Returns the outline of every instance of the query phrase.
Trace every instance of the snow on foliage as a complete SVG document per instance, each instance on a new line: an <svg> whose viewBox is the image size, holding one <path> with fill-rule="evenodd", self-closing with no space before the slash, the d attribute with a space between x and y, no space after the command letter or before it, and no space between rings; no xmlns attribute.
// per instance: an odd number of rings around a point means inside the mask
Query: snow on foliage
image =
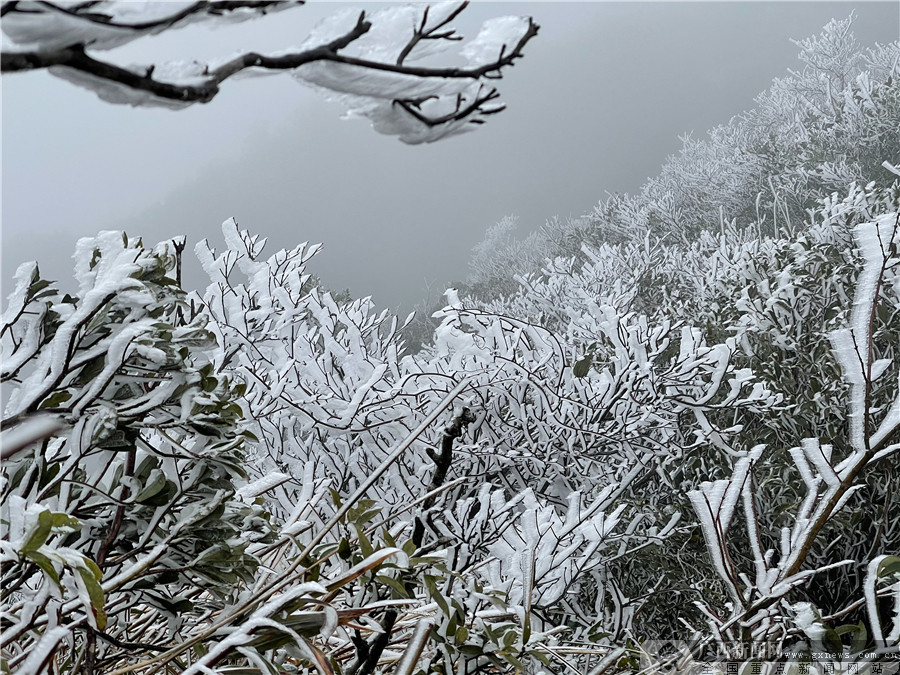
<svg viewBox="0 0 900 675"><path fill-rule="evenodd" d="M625 505L611 506L636 479L647 474L650 460L697 441L680 435L676 421L682 410L699 416L714 398L741 406L748 378L742 373L719 398L716 394L730 371L728 348L708 348L696 331L685 331L679 351L663 356L670 342L640 317L619 317L612 307L601 308L589 330L612 344L608 365L593 372L574 374L571 353L557 335L536 325L452 304L442 311L433 349L417 355L404 355L397 319L373 312L370 300L340 302L311 284L304 267L316 250L303 245L264 258L263 242L228 221L223 227L226 247L220 253L204 242L196 250L212 282L203 297L193 301L222 346L215 363L236 373L248 384L240 403L253 422L249 429L259 441L253 463L263 475L274 470L295 476L274 491L272 505L299 542L312 542L316 527L335 513L319 495L300 515L296 506L311 499L309 477L323 477L343 500L368 478L462 375L470 380L467 403L475 412L471 443L460 449L440 504L472 504L462 520L433 507L419 517L404 504L428 502L421 476L428 474L439 439L423 437L375 488L359 516L368 520L383 512L392 525L383 542L389 545L422 522L451 557L427 577L451 573L478 585L516 621L491 619L479 604L461 597L462 615L446 606L442 632L462 621L478 620L485 633L445 636L461 659L485 635L518 630L518 644L551 638L554 632L532 632L547 621L533 612L553 612L562 601L573 603L588 574L597 574L609 557L642 548L668 537L678 517L674 512L663 519ZM472 474L511 492L498 491L480 508L479 521L471 521L473 491L461 478ZM541 540L540 572L531 579L514 550ZM480 538L456 533L457 524L479 522L496 525L501 512L506 526L489 528ZM553 500L569 499L572 524L562 532L553 519ZM356 605L376 598L358 594L345 600ZM583 490L588 502L571 501L572 490ZM340 564L322 564L332 574L346 573ZM428 597L439 597L438 587L425 582ZM628 521L620 534L613 525L627 513ZM608 539L619 551L611 554L600 544ZM547 503L536 498L532 485L539 485ZM571 509L588 512L582 524ZM534 529L533 518L551 519ZM479 570L494 570L485 579Z"/></svg>
<svg viewBox="0 0 900 675"><path fill-rule="evenodd" d="M265 258L262 241L229 221L222 225L226 248L219 252L203 241L196 250L212 282L203 297L195 298L212 330L218 333L230 366L248 385L241 402L254 422L250 429L260 442L254 462L258 470L291 473L300 486L308 475L325 476L342 500L366 480L461 377L468 379L466 403L474 413L470 443L459 449L440 504L448 505L444 511L431 507L419 517L404 504L427 502L422 475L428 475L440 438L424 436L370 493L365 510L384 513L392 524L386 545L415 531L418 522L450 555L441 565L504 607L500 624L473 598L458 597L460 610L444 609L444 631L462 621L478 620L486 633L445 636L462 659L475 640L500 628L519 631L516 641L524 649L530 640L552 639L550 614L562 603L574 605L585 583L596 584L609 560L660 542L673 532L679 514L664 515L625 504L613 505L640 479L653 478L653 462L676 462L680 452L712 437L722 443L729 433L705 417L716 406L765 406L766 392L731 366L732 345L707 345L698 330L682 328L678 339L668 321L654 327L644 316L621 314L612 306L584 303L593 310L577 316L562 334L512 317L465 307L450 290L430 350L404 356L398 319L374 312L370 299L340 302L311 284L305 266L315 251L304 245ZM276 512L288 513L299 500L289 482L274 492ZM475 475L498 489L477 497L465 475ZM303 519L322 523L334 513L321 501ZM575 353L590 341L594 366L577 367ZM680 420L684 413L704 421L701 429L688 431ZM553 505L563 500L570 504L564 527ZM522 556L524 549L536 553L533 570ZM621 616L613 617L617 632L629 629ZM427 595L436 598L437 587L426 584ZM299 537L302 542L315 533L313 527ZM607 595L618 595L613 578ZM366 594L347 602L372 601Z"/></svg>
<svg viewBox="0 0 900 675"><path fill-rule="evenodd" d="M122 2L102 1L93 3L87 8L79 8L80 2L60 2L50 3L26 2L4 14L3 34L11 44L3 46L14 51L51 51L88 43L92 49L107 50L122 46L133 40L174 27L181 27L197 21L210 20L213 15L189 11L193 2ZM216 19L241 19L241 12L216 12Z"/></svg>
<svg viewBox="0 0 900 675"><path fill-rule="evenodd" d="M830 335L834 353L851 387L847 403L849 422L849 454L841 460L832 456L833 448L813 438L802 439L800 447L791 449L790 454L806 486L807 496L796 512L793 529L783 528L777 565L772 566L774 550L764 551L752 479L748 477L748 457L758 462L761 445L737 463L730 480L703 484L700 491L689 492L689 496L699 516L718 574L733 592L732 616L724 622L707 612L717 634L722 635L740 619L743 629L752 628L754 640L764 641L779 629L778 601L813 575L833 567L854 564L854 559L840 561L800 571L821 528L845 507L853 494L864 486L855 480L866 467L877 460L898 453L900 443L883 448L884 440L894 435L900 427L889 413L885 418L891 428L881 431L881 442L872 439L868 420L873 416L871 371L873 350L872 317L880 300L880 289L900 263L894 241L898 216L894 212L881 215L875 222L858 224L853 230L862 261L848 328L839 329ZM739 491L744 496L747 533L755 559L756 581L737 573L727 554L728 545L725 538ZM813 624L811 603L797 603L797 624L811 639L821 641L827 632L820 622ZM874 607L874 582L867 592L869 617L875 630L876 650L890 649L881 636L880 619ZM875 579L873 572L884 557L877 557L870 565L869 579ZM836 209L831 218L841 216L841 209Z"/></svg>
<svg viewBox="0 0 900 675"><path fill-rule="evenodd" d="M123 637L130 628L132 611L157 613L163 623L147 626L150 636L182 626L179 614L193 605L182 593L196 587L225 598L238 578L250 579L259 561L245 553L250 542L268 538L268 525L260 507L234 501L234 483L244 479L240 449L244 439L236 425L242 410L233 403L233 379L215 372L205 355L215 340L199 321L184 321L184 294L167 276L184 241L174 240L150 249L121 233L108 232L79 241L74 259L78 294L60 296L50 283L41 279L36 266L23 266L3 320L3 380L10 392L3 423L17 430L32 419L55 419L32 443L7 446L8 435L3 436L4 567L4 659L13 667L35 661L28 656L36 644L47 639L39 627L51 617L64 616L72 649L71 631L84 621L103 634Z"/></svg>
<svg viewBox="0 0 900 675"><path fill-rule="evenodd" d="M490 102L497 98L496 90L479 77L449 78L447 74L402 70L403 64L442 54L460 37L450 23L465 8L461 2L446 2L435 5L390 7L373 12L369 18L373 28L343 51L350 60L338 61L319 60L300 66L294 73L294 78L321 88L327 97L341 102L348 110L348 116L361 116L369 118L377 132L398 136L406 143L432 142L447 136L472 130L474 124L482 124L488 115L501 111L504 106ZM501 65L519 52L536 29L531 21L521 17L505 17L487 21L478 35L459 50L473 72L499 73ZM349 32L359 17L353 10L345 10L322 23L302 45L301 49L312 50ZM364 64L374 62L398 65L374 71ZM410 26L414 27L413 37L409 38ZM460 114L470 108L473 114Z"/></svg>
<svg viewBox="0 0 900 675"><path fill-rule="evenodd" d="M478 35L460 50L467 67L441 67L410 63L445 54L461 38L451 24L467 6L466 1L388 7L370 13L346 10L322 22L301 45L270 54L246 53L207 63L192 61L121 66L102 60L96 51L111 50L133 40L195 23L242 20L297 6L303 3L267 1L182 3L104 2L86 3L17 2L3 5L3 71L10 72L47 68L53 74L92 91L107 102L137 106L159 106L176 109L213 99L223 81L238 73L254 76L287 69L297 81L314 86L328 97L342 102L350 116L368 117L376 131L415 145L470 131L504 108L492 81L521 57L526 44L539 30L530 18L504 17L487 21Z"/></svg>
<svg viewBox="0 0 900 675"><path fill-rule="evenodd" d="M487 265L491 247L513 245L508 221L478 253L482 271L505 278L507 295L480 300L449 288L429 343L413 353L403 341L411 321L377 309L371 299L340 299L321 287L306 267L320 248L306 244L268 254L265 239L226 221L221 246L203 240L194 249L211 283L187 295L171 277L186 243L181 237L149 249L138 240L109 231L78 243L75 259L77 294L61 296L32 263L20 267L2 319L2 377L8 396L4 413L0 560L3 658L10 671L36 673L78 662L86 672L149 672L176 664L187 672L557 672L684 669L705 650L759 643L805 655L831 653L835 659L873 659L896 651L900 635L900 533L892 478L900 460L900 183L860 155L850 163L778 164L800 128L764 96L754 119L767 118L778 142L745 161L735 152L715 155L715 142L740 147L754 138L735 122L670 162L639 198L616 199L591 217L546 229L571 251L546 246L538 269ZM879 126L897 110L884 83L895 67L889 46L858 55L844 23L835 22L817 39L801 43L808 68L850 75L861 98L822 98L864 122L816 142L823 153L866 132L865 152L880 153ZM358 42L397 60L427 55L459 5L386 9L380 29L389 32L415 18L419 38L397 52L380 40ZM503 19L476 40L472 53L493 49L525 24ZM789 101L818 78L806 71L775 82L771 95ZM825 134L834 110L813 106L805 131ZM714 176L722 191L686 197ZM873 179L824 191L857 171ZM674 652L651 637L686 638ZM762 168L770 173L762 186L747 178Z"/></svg>
<svg viewBox="0 0 900 675"><path fill-rule="evenodd" d="M547 258L574 256L583 262L582 245L587 243L594 249L608 243L631 242L648 229L654 237L689 244L708 231L723 231L733 224L745 232L756 229L760 236L803 234L809 210L834 192L844 193L853 182L865 185L872 180L889 181L893 178L882 163L897 161L900 144L900 41L861 49L854 39L851 18L830 21L820 34L799 43L801 67L776 80L755 99L755 106L701 137L684 136L682 149L666 161L659 174L649 179L637 194L613 195L581 218L552 222L524 239L497 238L489 231L484 243L494 252L490 258L476 250L469 279L482 300L515 293L512 276L540 272Z"/></svg>

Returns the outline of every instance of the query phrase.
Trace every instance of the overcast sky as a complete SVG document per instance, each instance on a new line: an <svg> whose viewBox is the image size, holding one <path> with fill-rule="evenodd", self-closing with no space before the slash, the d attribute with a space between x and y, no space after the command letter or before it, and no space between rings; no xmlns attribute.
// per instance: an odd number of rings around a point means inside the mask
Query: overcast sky
<svg viewBox="0 0 900 675"><path fill-rule="evenodd" d="M221 248L220 222L234 215L242 227L269 237L271 251L307 240L326 244L314 267L330 287L373 296L381 307L410 309L430 283L436 296L452 281L466 277L469 252L490 225L514 213L525 233L552 217L580 216L611 192L635 191L680 145L679 134L701 133L747 108L772 79L800 66L791 39L816 34L830 18L856 13L855 32L862 45L896 40L900 31L900 2L474 3L459 26L472 37L483 19L506 14L532 15L542 29L499 85L508 109L475 132L415 148L375 133L364 120L342 120L340 105L327 102L286 75L226 82L213 102L179 111L112 106L91 93L42 72L2 77L2 281L6 287L18 263L37 258L46 277L69 278L75 240L105 229L124 229L149 243L187 233L191 246L206 236ZM273 50L299 44L318 19L346 4L374 8L385 3L310 3L306 6L240 25L211 29L201 25L141 40L115 53L123 63L223 55L246 49ZM199 286L201 275L193 261L185 285Z"/></svg>

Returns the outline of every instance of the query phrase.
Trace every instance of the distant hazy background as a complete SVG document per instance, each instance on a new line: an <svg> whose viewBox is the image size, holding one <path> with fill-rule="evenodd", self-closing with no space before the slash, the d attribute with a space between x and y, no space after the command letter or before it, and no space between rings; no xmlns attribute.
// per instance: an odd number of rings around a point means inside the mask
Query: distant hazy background
<svg viewBox="0 0 900 675"><path fill-rule="evenodd" d="M2 282L6 287L18 263L37 258L46 277L68 279L75 240L104 229L123 229L152 243L177 234L188 234L190 245L207 236L220 247L220 222L234 215L242 226L269 237L271 251L307 240L326 244L314 267L332 289L349 288L353 296L372 295L382 307L410 309L430 283L437 292L466 275L468 255L487 227L509 214L517 214L524 233L554 216L579 216L611 192L634 191L680 146L679 134L700 133L747 108L772 79L800 66L792 39L816 34L829 19L855 13L856 37L865 45L897 39L900 28L900 2L473 3L459 25L471 37L486 17L511 14L532 15L541 26L540 35L527 46L525 58L498 84L508 109L473 133L428 146L410 147L375 133L364 120L341 121L342 108L326 102L284 74L227 83L212 103L177 111L111 106L88 92L42 72L2 77ZM374 9L387 3L312 2L304 7L226 28L193 27L140 41L114 53L124 63L228 55L240 49L273 50L299 44L319 18L350 4ZM202 278L191 255L185 285L199 287Z"/></svg>

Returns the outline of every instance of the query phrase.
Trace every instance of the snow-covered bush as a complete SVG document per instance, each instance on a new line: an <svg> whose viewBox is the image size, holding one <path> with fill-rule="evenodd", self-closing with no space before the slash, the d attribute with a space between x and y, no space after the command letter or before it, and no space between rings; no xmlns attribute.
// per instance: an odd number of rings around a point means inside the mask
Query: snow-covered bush
<svg viewBox="0 0 900 675"><path fill-rule="evenodd" d="M828 335L847 323L865 261L854 241L854 227L898 211L897 187L889 163L900 157L898 90L899 42L860 51L848 20L830 22L820 35L798 43L804 68L774 82L752 110L713 130L705 140L686 138L684 148L635 196L614 196L570 229L574 236L558 247L538 234L534 249L550 252L540 264L514 254L521 243L511 239L498 258L520 286L515 293L492 294L500 282L477 287L484 300L467 302L490 312L512 315L564 334L576 316L591 313L592 303L608 303L622 313L645 312L651 322L696 325L706 340L731 344L734 369L748 372L770 396L766 405L724 406L706 417L715 428L731 430L721 443L700 442L662 471L672 508L690 511L685 494L710 478L731 474L733 459L764 443L765 476L754 489L760 507L755 516L762 532L794 527L797 508L808 494L790 450L812 436L833 447L836 458L851 453L847 400L850 391ZM819 541L833 542L828 547L812 546L806 554L808 568L826 568L792 591L792 602L808 602L827 618L854 606L842 616L849 622L869 620L858 607L868 564L883 541L889 550L900 545L890 478L896 469L896 455L879 459L880 470L864 472L858 479L865 487L822 524ZM622 595L634 597L653 592L653 599L634 619L641 635L684 636L684 619L695 628L704 624L694 602L720 607L729 602L728 584L705 559L698 529L679 528L665 543L613 564L616 579L628 581ZM872 358L882 369L896 363L900 332L897 303L887 281L872 317ZM896 394L896 379L884 374L869 390L872 410L887 410ZM738 565L753 566L749 536L738 531L729 555ZM854 565L827 567L840 559L856 560Z"/></svg>
<svg viewBox="0 0 900 675"><path fill-rule="evenodd" d="M259 562L247 547L271 536L264 511L235 497L235 483L244 477L242 450L245 441L235 379L216 370L205 356L215 339L200 321L183 321L184 295L169 276L183 241L174 240L150 249L118 232L103 232L96 238L80 240L75 256L76 294L60 296L33 263L20 266L2 321L3 379L6 402L3 421L2 518L3 643L5 664L20 673L39 672L53 659L59 668L80 663L89 673L170 638L233 597L236 584L254 578Z"/></svg>
<svg viewBox="0 0 900 675"><path fill-rule="evenodd" d="M777 236L804 228L819 201L835 191L845 192L854 181L862 185L874 180L884 187L894 178L882 165L883 161L898 162L900 140L900 41L862 49L852 34L852 17L827 23L820 34L797 42L802 68L776 80L755 99L756 106L713 129L704 137L685 136L681 151L666 160L658 175L649 179L635 195L612 195L583 217L540 229L527 237L527 247L513 237L497 240L495 225L473 256L472 282L482 282L485 266L477 251L487 248L494 251L495 266L504 265L507 274L492 274L493 283L478 283L475 295L485 301L511 292L507 281L517 274L537 273L544 267L544 258L573 257L583 260L581 248L586 243L594 249L643 237L648 230L654 238L692 243L704 232L753 227L762 235Z"/></svg>
<svg viewBox="0 0 900 675"><path fill-rule="evenodd" d="M664 164L660 173L641 188L640 201L653 234L693 238L702 230L718 229L721 223L734 220L743 227L753 224L765 234L790 232L804 225L809 209L834 190L845 191L852 182L866 183L874 179L885 185L892 177L881 162L896 160L900 137L897 122L900 117L900 41L862 49L852 35L852 17L827 23L820 34L797 42L803 68L773 81L772 85L757 97L755 107L733 118L728 124L714 128L705 139L684 138L684 148ZM599 210L595 221L602 230L604 211Z"/></svg>
<svg viewBox="0 0 900 675"><path fill-rule="evenodd" d="M540 228L523 239L517 239L518 229L517 218L509 216L488 228L485 238L473 248L469 263L469 274L465 283L467 292L478 297L509 296L517 290L516 276L540 267L545 259L562 251L578 250L581 239L579 226L583 221L572 220L562 221L558 218L550 219Z"/></svg>
<svg viewBox="0 0 900 675"><path fill-rule="evenodd" d="M756 446L737 461L731 478L703 483L688 495L697 512L717 573L729 590L730 600L725 609L705 607L711 638L720 640L792 643L800 638L807 649L831 651L838 658L847 654L839 636L849 633L855 638L850 652L895 653L900 638L900 576L892 554L899 537L896 520L885 507L892 498L887 484L865 478L896 466L900 450L900 370L896 360L900 307L900 212L896 183L891 196L857 188L844 200L833 200L825 209L830 227L851 225L857 258L855 288L845 314L826 335L832 358L840 369L842 405L835 402L831 412L843 422L838 429L826 426L799 427L801 433L789 453L803 488L793 490L803 501L784 500L784 488L777 486L775 499L756 483L785 477L777 462L764 462L764 445ZM728 530L741 503L749 554L734 557ZM809 407L803 409L799 404L820 395L818 386L805 394L797 393L785 413L809 424ZM851 567L850 579L857 583L818 583L823 573L841 567ZM865 626L852 624L853 613L865 615ZM864 510L857 518L846 518L847 511ZM894 605L892 612L880 604L879 597ZM823 274L820 286L826 289L830 280ZM877 528L860 523L870 518ZM766 532L766 526L779 526L775 532ZM839 621L845 625L836 629L829 625ZM791 303L782 301L782 309L791 309ZM753 565L740 564L749 556ZM835 544L841 537L850 543Z"/></svg>
<svg viewBox="0 0 900 675"><path fill-rule="evenodd" d="M376 310L373 301L330 295L305 268L319 247L303 245L264 256L264 240L225 222L223 249L202 241L195 249L211 284L187 295L172 280L185 242L179 238L151 249L117 232L81 241L76 252L77 294L61 297L31 264L21 267L2 322L4 402L1 561L3 667L18 671L152 672L173 667L188 673L380 673L603 672L686 667L698 651L760 643L845 658L896 651L900 634L900 532L893 484L900 459L900 182L887 183L900 148L896 44L860 52L850 38L848 22L831 22L819 37L800 43L805 70L775 82L753 110L686 146L638 196L613 197L588 218L549 225L522 245L506 220L476 252L471 288L503 290L499 297L477 300L448 289L429 345L413 353L403 344L407 320ZM674 655L657 640L690 637L692 648ZM429 18L439 24L457 6L450 3Z"/></svg>
<svg viewBox="0 0 900 675"><path fill-rule="evenodd" d="M841 532L848 546L819 548L817 537L854 525L861 471L837 487L809 470L827 471L818 454L852 464L856 413L834 414L854 386L834 332L848 322L858 334L864 315L874 375L866 394L882 444L866 462L896 462L890 407L896 399L897 290L895 233L896 193L870 186L826 203L801 238L775 240L735 228L702 236L689 246L644 240L585 250L586 264L557 258L542 275L520 278L523 291L502 305L470 306L449 290L431 348L405 355L398 318L374 311L370 300L334 300L304 270L317 248L304 245L263 257L264 241L226 222L221 253L203 241L196 249L212 283L203 295L185 296L167 275L183 243L174 241L150 250L113 232L79 244L77 298L59 298L25 265L4 318L4 378L16 384L7 402L4 574L15 586L6 596L8 661L35 670L28 657L47 647L100 668L144 651L145 666L186 657L198 672L231 664L301 669L317 663L359 672L379 672L414 656L434 671L534 668L560 660L585 669L594 655L622 649L650 630L676 630L686 621L704 640L778 638L789 644L805 625L830 630L830 620L892 593L893 558L861 550L866 538ZM732 635L720 608L744 615L778 590L758 631ZM865 590L833 575L836 552L855 555L865 570ZM804 550L789 570L765 553L770 529L787 531L785 560ZM746 534L729 528L738 496L755 509ZM895 529L887 501L870 525L889 538ZM43 630L51 610L73 617L56 631ZM871 636L894 639L882 609ZM889 499L888 485L870 471L874 498ZM819 580L844 586L827 602L817 590ZM879 234L884 258L877 279L870 270ZM753 584L733 570L765 565ZM59 423L29 432L41 411ZM792 367L811 378L799 384L783 376ZM816 430L828 432L828 443L802 440ZM431 626L431 641L417 641L421 625ZM819 523L812 512L830 502Z"/></svg>
<svg viewBox="0 0 900 675"><path fill-rule="evenodd" d="M475 646L497 652L495 638L516 627L518 651L541 653L535 640L551 638L543 629L566 617L568 639L588 631L613 635L626 631L635 608L629 602L599 621L583 603L602 586L613 597L617 581L606 572L610 561L659 543L671 534L679 516L669 505L658 505L652 487L664 474L660 467L677 462L683 449L729 434L705 418L715 407L764 405L766 392L731 364L734 344L707 345L698 330L663 322L655 326L647 317L581 297L569 301L570 324L557 333L511 315L465 307L450 290L431 349L405 356L396 317L374 313L370 299L340 302L311 285L304 267L317 248L304 245L263 257L264 242L228 222L223 226L226 248L219 253L204 242L196 250L212 282L203 297L192 299L222 343L216 365L229 368L248 385L241 399L258 442L252 464L261 475L276 471L291 476L274 490L276 513L290 514L312 477L329 482L337 500L346 500L375 474L458 382L467 387L459 404L470 411L467 442L445 458L440 429L421 431L407 451L369 488L365 510L379 513L390 532L366 532L364 550L394 547L440 551L444 559L425 576L444 579L442 584L407 578L404 598L433 598L441 612L442 658L492 659ZM520 546L546 543L545 571L524 586ZM455 577L485 596L441 603L438 586L454 587ZM378 602L391 588L375 584L365 594L348 587L347 604ZM311 523L328 521L338 504L322 500L304 517ZM482 616L488 598L502 605L503 631ZM333 575L358 561L350 556L321 563ZM532 522L565 519L571 535ZM470 527L481 519L492 525L475 537ZM390 608L391 625L409 625ZM336 530L329 540L340 550L342 540ZM683 420L685 414L700 422L700 431ZM316 537L314 526L298 538ZM362 535L350 531L348 542Z"/></svg>
<svg viewBox="0 0 900 675"><path fill-rule="evenodd" d="M685 496L707 479L731 473L732 458L765 443L765 476L753 490L760 505L753 518L761 530L795 527L795 509L807 495L791 450L805 438L817 437L834 448L835 458L852 452L847 401L851 391L829 335L848 323L859 283L865 279L865 258L853 235L865 223L889 221L900 209L897 184L885 189L873 183L823 201L808 224L792 237L762 237L757 228L740 228L731 223L720 232L704 232L691 244L643 239L595 248L584 247L581 260L561 258L546 262L543 274L521 277L519 294L482 305L486 311L507 313L550 328L562 343L578 345L587 356L574 364L583 368L608 358L601 341L585 339L579 334L592 319L596 305L606 303L624 313L642 307L656 324L688 322L700 327L709 340L725 340L736 372L752 373L760 395L756 405L725 404L683 426L699 436L691 449L656 460L661 479L651 486L663 490L672 508L690 511ZM857 481L866 488L823 522L819 541L833 541L828 547L812 545L804 558L810 568L826 568L792 591L793 601L809 602L831 617L856 602L877 542L900 542L889 478L898 460L895 454L878 459L886 471L866 471ZM699 532L687 526L662 544L612 564L626 598L652 592L653 601L635 617L641 633L670 636L684 634L683 621L702 626L703 618L693 612L691 600L729 602L727 588L705 561ZM872 411L888 410L897 395L896 363L900 332L895 263L888 261L871 316L871 358L880 377L867 390ZM752 553L745 535L740 534L728 559L752 565ZM701 435L707 424L729 433ZM857 564L827 568L831 562L857 560ZM865 620L863 615L850 609L846 619ZM885 252L897 246L883 233Z"/></svg>

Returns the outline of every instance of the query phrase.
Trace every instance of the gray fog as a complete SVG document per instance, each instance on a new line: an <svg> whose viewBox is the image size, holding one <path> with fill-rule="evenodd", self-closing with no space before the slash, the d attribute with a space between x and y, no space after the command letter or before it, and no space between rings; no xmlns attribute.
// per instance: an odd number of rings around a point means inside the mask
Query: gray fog
<svg viewBox="0 0 900 675"><path fill-rule="evenodd" d="M189 247L206 236L220 246L220 223L233 215L242 227L269 237L270 252L308 240L326 245L313 267L329 287L372 296L381 307L410 309L432 285L432 295L466 276L469 253L488 227L510 213L518 216L523 235L553 217L580 216L612 192L635 191L680 145L679 134L703 132L748 108L772 79L800 66L792 39L815 35L829 19L855 13L855 33L862 45L895 40L900 32L900 2L522 3L478 2L469 7L459 25L463 34L473 37L484 18L507 14L532 15L542 29L498 86L508 109L474 132L426 146L408 146L373 131L364 119L341 120L343 110L284 74L226 82L213 102L179 111L114 106L43 71L2 77L2 282L7 286L18 263L37 258L45 277L68 280L75 240L105 229L123 229L150 244L177 234L188 234ZM123 63L220 56L247 49L276 50L300 43L317 20L346 3L312 2L306 6L237 25L215 28L196 26L145 39L112 53ZM202 285L199 267L190 255L184 283L190 288ZM347 3L372 9L385 3Z"/></svg>

